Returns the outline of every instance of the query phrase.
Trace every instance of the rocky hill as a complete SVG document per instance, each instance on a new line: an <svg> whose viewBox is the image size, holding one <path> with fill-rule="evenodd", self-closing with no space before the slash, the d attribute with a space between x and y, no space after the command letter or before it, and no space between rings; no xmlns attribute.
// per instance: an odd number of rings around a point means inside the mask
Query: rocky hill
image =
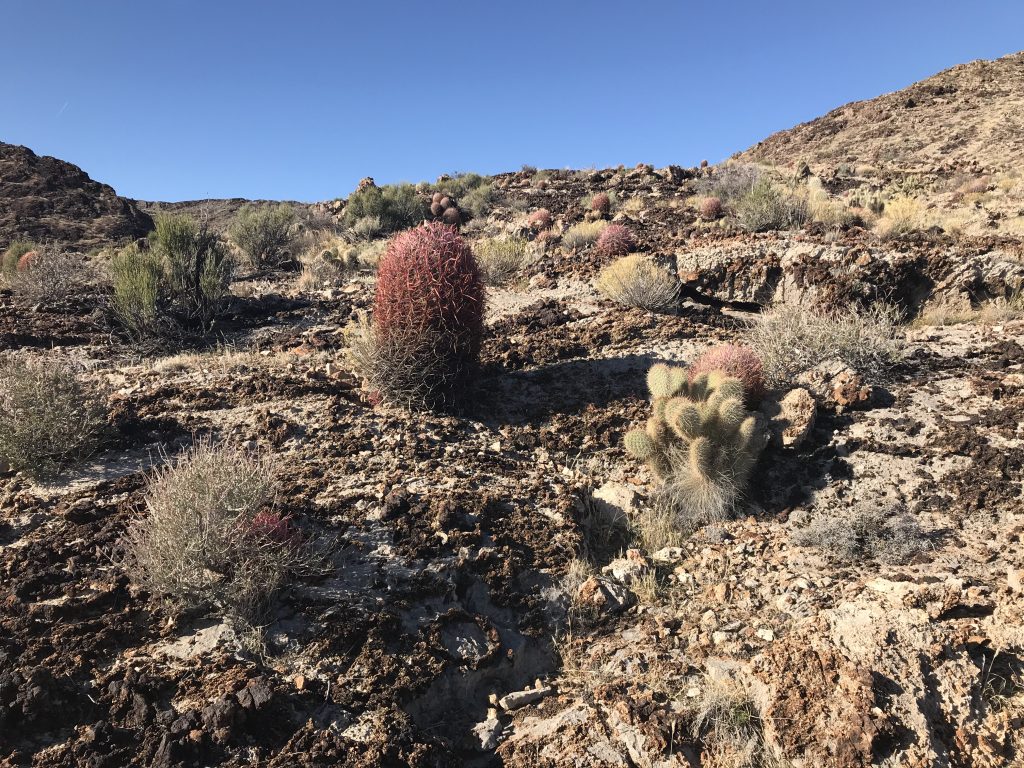
<svg viewBox="0 0 1024 768"><path fill-rule="evenodd" d="M39 156L26 147L0 143L0 248L18 238L47 242L59 242L86 248L104 243L143 236L154 227L151 218L131 201L118 196L110 186L94 181L80 168L70 163L48 156Z"/></svg>
<svg viewBox="0 0 1024 768"><path fill-rule="evenodd" d="M819 118L772 135L735 157L740 160L793 168L806 161L814 172L831 172L843 166L881 174L914 173L949 175L957 172L992 173L1015 169L1024 155L1024 51L992 61L977 61L958 65L894 93L847 104Z"/></svg>

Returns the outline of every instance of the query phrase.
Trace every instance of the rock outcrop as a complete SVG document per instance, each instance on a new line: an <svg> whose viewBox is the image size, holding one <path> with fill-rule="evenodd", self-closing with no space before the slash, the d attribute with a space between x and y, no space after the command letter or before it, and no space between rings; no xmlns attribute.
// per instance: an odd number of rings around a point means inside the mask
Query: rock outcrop
<svg viewBox="0 0 1024 768"><path fill-rule="evenodd" d="M26 147L0 143L0 248L20 238L47 243L57 243L86 248L114 241L144 237L153 227L152 219L132 201L118 196L110 186L94 181L79 167L53 157L37 155Z"/></svg>

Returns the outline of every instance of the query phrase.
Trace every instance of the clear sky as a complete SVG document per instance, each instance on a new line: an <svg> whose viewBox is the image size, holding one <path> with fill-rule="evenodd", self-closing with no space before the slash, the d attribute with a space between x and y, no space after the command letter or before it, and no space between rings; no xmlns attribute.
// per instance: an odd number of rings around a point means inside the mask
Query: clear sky
<svg viewBox="0 0 1024 768"><path fill-rule="evenodd" d="M674 0L517 0L291 0L0 0L0 23L4 28L0 74L0 139L73 162L123 195L143 199L174 200L232 196L313 201L347 195L367 174L379 183L428 179L453 171L500 172L528 163L540 167L604 167L648 161L656 166L719 161L773 132L819 115L844 103L892 91L960 62L1009 54L1024 47L1023 0Z"/></svg>

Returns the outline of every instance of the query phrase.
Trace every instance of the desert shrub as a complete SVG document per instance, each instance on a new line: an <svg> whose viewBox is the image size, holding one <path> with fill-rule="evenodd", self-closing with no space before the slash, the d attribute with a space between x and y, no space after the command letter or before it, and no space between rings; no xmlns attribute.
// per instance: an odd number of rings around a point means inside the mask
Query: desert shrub
<svg viewBox="0 0 1024 768"><path fill-rule="evenodd" d="M779 387L789 384L796 375L828 360L840 360L863 374L877 377L903 357L904 349L900 328L901 314L897 308L883 303L876 303L865 309L853 306L830 309L802 307L798 305L779 305L765 312L753 322L747 333L746 341L761 360L767 385Z"/></svg>
<svg viewBox="0 0 1024 768"><path fill-rule="evenodd" d="M596 249L599 254L605 257L623 256L635 249L636 241L632 231L626 226L619 224L610 224L601 230L596 242Z"/></svg>
<svg viewBox="0 0 1024 768"><path fill-rule="evenodd" d="M736 213L738 222L742 228L750 232L758 232L802 227L808 217L807 202L790 193L782 191L765 177L757 181L747 194L739 198L736 203Z"/></svg>
<svg viewBox="0 0 1024 768"><path fill-rule="evenodd" d="M706 220L711 220L719 218L722 214L723 210L721 199L715 196L703 197L698 203L697 209L700 216Z"/></svg>
<svg viewBox="0 0 1024 768"><path fill-rule="evenodd" d="M604 229L610 225L605 221L600 220L591 222L581 222L573 225L566 230L562 237L562 244L570 250L578 250L595 243Z"/></svg>
<svg viewBox="0 0 1024 768"><path fill-rule="evenodd" d="M57 361L8 358L0 361L0 456L13 468L37 477L51 476L95 449L104 424L104 413L97 393L80 380L71 366Z"/></svg>
<svg viewBox="0 0 1024 768"><path fill-rule="evenodd" d="M216 235L204 224L198 224L188 216L159 216L146 248L133 244L120 251L111 261L110 270L114 290L111 309L130 336L136 340L167 338L186 333L203 334L210 329L227 296L232 267L227 251Z"/></svg>
<svg viewBox="0 0 1024 768"><path fill-rule="evenodd" d="M763 724L754 700L739 682L726 678L716 678L708 677L699 698L694 701L691 711L690 730L691 736L704 745L707 753L714 754L721 764L738 768L767 768L778 764L776 760L770 759L763 743Z"/></svg>
<svg viewBox="0 0 1024 768"><path fill-rule="evenodd" d="M33 302L61 300L74 296L88 281L89 273L81 257L70 253L49 248L26 251L19 257L15 270L9 277L10 285L15 294Z"/></svg>
<svg viewBox="0 0 1024 768"><path fill-rule="evenodd" d="M382 186L368 185L352 193L348 199L343 218L344 225L351 228L361 219L368 217L376 217L380 223L380 232L386 234L417 225L428 216L428 208L426 199L418 193L413 185L404 183Z"/></svg>
<svg viewBox="0 0 1024 768"><path fill-rule="evenodd" d="M358 250L348 244L338 240L320 241L300 255L301 272L298 283L299 290L315 290L338 286L346 282L359 267Z"/></svg>
<svg viewBox="0 0 1024 768"><path fill-rule="evenodd" d="M360 218L355 221L351 228L352 234L357 238L363 240L372 240L380 236L383 231L383 227L380 216L373 215L369 215Z"/></svg>
<svg viewBox="0 0 1024 768"><path fill-rule="evenodd" d="M109 264L110 274L114 289L111 304L115 316L126 331L134 338L139 339L162 335L167 326L173 324L163 305L167 298L163 259L154 251L132 244L113 255Z"/></svg>
<svg viewBox="0 0 1024 768"><path fill-rule="evenodd" d="M845 229L859 222L861 218L843 201L832 198L818 179L812 177L807 183L807 199L808 219L821 224L829 229L836 230Z"/></svg>
<svg viewBox="0 0 1024 768"><path fill-rule="evenodd" d="M552 223L552 216L549 210L545 208L542 208L532 212L527 219L528 224L532 230L537 231L548 229Z"/></svg>
<svg viewBox="0 0 1024 768"><path fill-rule="evenodd" d="M646 462L654 475L662 482L656 503L673 514L677 528L688 530L732 516L766 441L766 432L759 416L746 410L744 404L745 392L742 382L719 371L691 377L687 369L658 364L650 369L647 379L652 401L652 414L644 428L632 430L625 435L625 449L632 455Z"/></svg>
<svg viewBox="0 0 1024 768"><path fill-rule="evenodd" d="M260 617L281 585L306 562L303 538L291 521L274 510L277 465L269 456L251 454L232 444L216 444L207 439L198 442L176 462L168 462L154 473L145 496L146 515L131 524L125 540L129 573L144 588L185 608L215 607L232 619L250 623Z"/></svg>
<svg viewBox="0 0 1024 768"><path fill-rule="evenodd" d="M845 510L828 510L817 515L804 527L793 532L793 542L799 546L819 549L824 557L831 561L854 564L869 560L898 564L907 562L920 553L930 548L930 542L916 519L898 504L885 506L862 501Z"/></svg>
<svg viewBox="0 0 1024 768"><path fill-rule="evenodd" d="M756 352L748 347L730 344L724 344L710 348L697 357L688 368L691 378L719 371L737 379L742 383L746 394L746 403L751 406L756 406L764 396L765 384L763 366Z"/></svg>
<svg viewBox="0 0 1024 768"><path fill-rule="evenodd" d="M286 258L285 250L292 239L296 214L293 208L285 204L274 206L264 206L246 205L238 211L228 230L228 235L232 242L243 251L257 269L279 266Z"/></svg>
<svg viewBox="0 0 1024 768"><path fill-rule="evenodd" d="M350 334L350 355L371 389L385 399L409 406L454 406L467 385L478 358L483 327L484 290L480 272L470 248L453 228L434 221L393 237L379 264L372 323L361 323Z"/></svg>
<svg viewBox="0 0 1024 768"><path fill-rule="evenodd" d="M925 227L925 221L923 205L918 199L908 196L898 196L886 202L881 217L876 225L875 231L882 237L897 237L909 234Z"/></svg>
<svg viewBox="0 0 1024 768"><path fill-rule="evenodd" d="M747 195L762 178L762 172L756 166L741 164L730 164L716 167L711 174L696 180L694 187L697 194L709 197L716 197L724 201L732 201Z"/></svg>
<svg viewBox="0 0 1024 768"><path fill-rule="evenodd" d="M9 245L0 258L0 270L7 275L11 275L16 271L17 265L22 256L30 252L37 250L38 245L26 240L16 240Z"/></svg>
<svg viewBox="0 0 1024 768"><path fill-rule="evenodd" d="M596 288L612 301L625 306L642 308L651 311L662 310L677 304L680 286L678 280L668 272L652 263L649 259L635 254L620 258L602 269L596 281Z"/></svg>
<svg viewBox="0 0 1024 768"><path fill-rule="evenodd" d="M517 237L508 237L503 239L493 238L478 241L474 246L474 253L486 282L491 285L503 286L512 282L522 271L531 258L530 245L528 239Z"/></svg>

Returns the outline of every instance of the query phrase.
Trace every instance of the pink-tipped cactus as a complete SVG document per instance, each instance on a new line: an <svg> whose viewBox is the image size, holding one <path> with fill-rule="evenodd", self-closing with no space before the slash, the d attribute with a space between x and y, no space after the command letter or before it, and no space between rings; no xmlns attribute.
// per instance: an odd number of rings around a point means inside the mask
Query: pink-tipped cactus
<svg viewBox="0 0 1024 768"><path fill-rule="evenodd" d="M610 224L601 231L596 243L596 251L604 257L614 257L626 255L637 247L634 235L626 226L619 224Z"/></svg>
<svg viewBox="0 0 1024 768"><path fill-rule="evenodd" d="M38 258L38 252L34 250L33 251L29 251L20 256L16 264L16 272L25 272L32 268L32 267Z"/></svg>
<svg viewBox="0 0 1024 768"><path fill-rule="evenodd" d="M607 216L610 212L611 208L611 201L609 195L603 191L593 196L590 202L590 209L599 213L603 216Z"/></svg>
<svg viewBox="0 0 1024 768"><path fill-rule="evenodd" d="M549 210L545 208L541 208L531 213L528 218L528 224L534 231L538 231L546 229L550 227L552 222L552 216Z"/></svg>
<svg viewBox="0 0 1024 768"><path fill-rule="evenodd" d="M718 371L738 379L743 383L748 406L756 406L764 396L765 384L761 360L753 350L744 346L726 344L710 348L698 357L688 368L691 381L700 375Z"/></svg>
<svg viewBox="0 0 1024 768"><path fill-rule="evenodd" d="M281 515L277 512L267 511L261 511L245 523L245 533L258 538L268 540L277 544L292 545L298 545L301 540L301 534L293 525L290 517Z"/></svg>
<svg viewBox="0 0 1024 768"><path fill-rule="evenodd" d="M722 205L721 200L717 197L711 196L701 200L698 206L698 212L703 219L710 220L719 218L722 214Z"/></svg>

